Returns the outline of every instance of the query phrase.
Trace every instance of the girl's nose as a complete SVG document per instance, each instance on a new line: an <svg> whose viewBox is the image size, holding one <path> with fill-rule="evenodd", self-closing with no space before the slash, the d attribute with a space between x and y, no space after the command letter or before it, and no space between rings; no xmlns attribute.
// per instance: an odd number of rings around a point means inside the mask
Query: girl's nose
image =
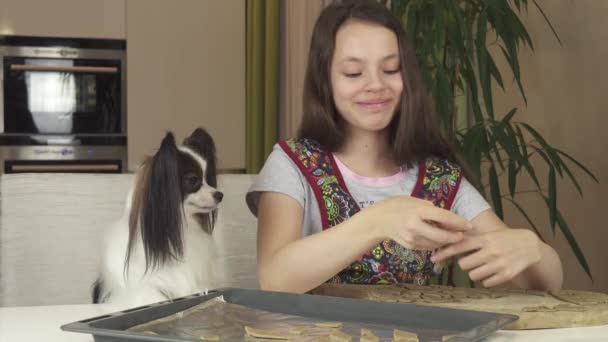
<svg viewBox="0 0 608 342"><path fill-rule="evenodd" d="M366 88L366 90L372 92L376 92L384 89L385 88L385 84L383 78L382 80L382 75L381 75L376 72L372 72L367 75L369 75L368 82Z"/></svg>

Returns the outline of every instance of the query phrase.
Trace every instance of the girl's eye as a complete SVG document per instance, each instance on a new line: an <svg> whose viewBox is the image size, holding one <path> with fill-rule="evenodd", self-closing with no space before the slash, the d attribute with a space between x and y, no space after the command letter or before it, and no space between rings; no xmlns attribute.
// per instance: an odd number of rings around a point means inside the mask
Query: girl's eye
<svg viewBox="0 0 608 342"><path fill-rule="evenodd" d="M396 69L392 70L385 70L384 72L387 74L391 75L396 74L400 72L400 69Z"/></svg>
<svg viewBox="0 0 608 342"><path fill-rule="evenodd" d="M344 73L345 76L351 78L355 78L361 76L362 73Z"/></svg>

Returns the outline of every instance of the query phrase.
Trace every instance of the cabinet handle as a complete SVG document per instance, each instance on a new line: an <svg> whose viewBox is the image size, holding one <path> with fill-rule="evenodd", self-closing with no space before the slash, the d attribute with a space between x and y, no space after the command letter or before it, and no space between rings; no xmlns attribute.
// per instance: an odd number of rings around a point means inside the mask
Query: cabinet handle
<svg viewBox="0 0 608 342"><path fill-rule="evenodd" d="M42 65L18 64L13 64L10 66L11 70L28 71L39 71L80 72L108 73L118 73L118 67L107 67L85 66L64 66Z"/></svg>

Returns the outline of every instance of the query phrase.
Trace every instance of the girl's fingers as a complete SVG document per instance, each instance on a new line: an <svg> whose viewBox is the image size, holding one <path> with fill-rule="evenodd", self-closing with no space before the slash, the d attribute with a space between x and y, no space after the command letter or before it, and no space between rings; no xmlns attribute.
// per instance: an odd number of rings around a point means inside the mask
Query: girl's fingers
<svg viewBox="0 0 608 342"><path fill-rule="evenodd" d="M449 231L423 221L418 226L417 232L420 236L432 241L435 243L436 247L441 247L449 244L458 242L462 240L464 236L462 232Z"/></svg>
<svg viewBox="0 0 608 342"><path fill-rule="evenodd" d="M440 245L437 242L433 241L422 236L417 239L417 241L416 248L414 249L429 251L437 249Z"/></svg>
<svg viewBox="0 0 608 342"><path fill-rule="evenodd" d="M447 230L458 231L468 231L472 229L472 225L469 221L462 217L448 210L443 209L439 208L432 206L434 207L421 207L419 211L421 219L426 221L430 221L442 228Z"/></svg>
<svg viewBox="0 0 608 342"><path fill-rule="evenodd" d="M486 279L482 281L482 285L487 288L494 287L502 284L511 280L506 274L501 272L502 273L497 273Z"/></svg>
<svg viewBox="0 0 608 342"><path fill-rule="evenodd" d="M482 248L482 249L476 251L468 255L464 256L459 259L458 263L462 270L467 271L472 270L491 261L492 261L486 250Z"/></svg>
<svg viewBox="0 0 608 342"><path fill-rule="evenodd" d="M439 245L435 242L424 237L420 236L418 236L410 243L406 242L401 239L394 239L396 242L403 246L407 247L409 249L422 250L426 251L427 250L435 250Z"/></svg>
<svg viewBox="0 0 608 342"><path fill-rule="evenodd" d="M499 273L501 269L500 264L495 262L483 264L469 272L469 278L474 281L481 281L489 278L495 274Z"/></svg>
<svg viewBox="0 0 608 342"><path fill-rule="evenodd" d="M438 251L435 255L433 259L434 263L451 257L480 249L483 247L482 239L477 236L467 237L459 242L450 245Z"/></svg>

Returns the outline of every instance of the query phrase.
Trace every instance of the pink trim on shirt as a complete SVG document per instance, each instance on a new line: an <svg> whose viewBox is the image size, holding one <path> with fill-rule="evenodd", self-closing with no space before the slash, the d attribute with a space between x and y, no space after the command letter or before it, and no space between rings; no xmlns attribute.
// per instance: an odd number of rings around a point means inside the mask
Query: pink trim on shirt
<svg viewBox="0 0 608 342"><path fill-rule="evenodd" d="M382 187L394 185L402 181L405 177L405 173L403 169L402 169L397 173L393 175L384 177L368 177L359 175L350 169L344 164L333 154L334 159L336 164L340 172L345 176L350 178L358 183L368 186L373 187Z"/></svg>

